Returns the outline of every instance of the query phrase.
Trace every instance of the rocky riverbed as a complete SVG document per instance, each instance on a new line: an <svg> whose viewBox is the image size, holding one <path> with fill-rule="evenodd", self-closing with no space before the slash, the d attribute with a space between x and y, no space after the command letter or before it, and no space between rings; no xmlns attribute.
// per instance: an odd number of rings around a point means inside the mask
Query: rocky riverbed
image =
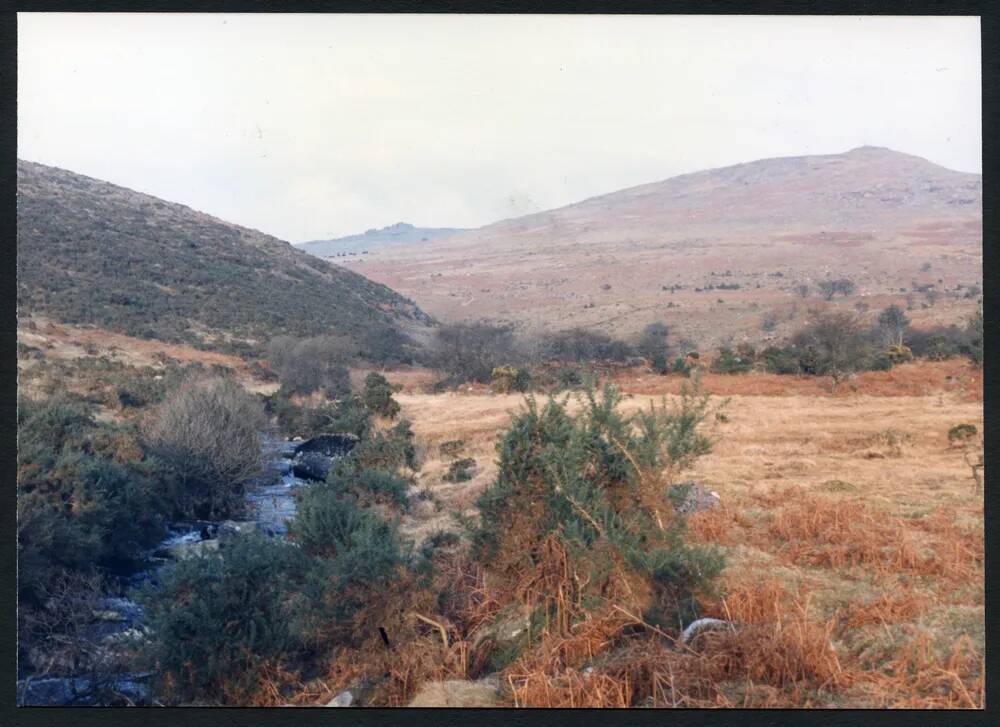
<svg viewBox="0 0 1000 727"><path fill-rule="evenodd" d="M132 590L147 583L155 586L166 570L178 561L224 549L226 541L241 533L257 530L275 537L284 537L296 510L295 491L313 481L324 479L334 461L354 448L355 439L338 435L318 437L304 441L288 441L262 434L262 473L249 485L246 496L248 517L242 520L180 522L172 524L166 537L148 553L142 565L132 572L114 574L119 585L119 594L89 605L92 617L77 636L87 644L88 659L84 665L69 662L58 654L31 655L29 664L18 665L17 700L19 705L50 706L101 704L143 705L153 703L148 683L153 674L130 672L118 667L126 662L126 645L141 640L145 632L142 607L127 596Z"/></svg>

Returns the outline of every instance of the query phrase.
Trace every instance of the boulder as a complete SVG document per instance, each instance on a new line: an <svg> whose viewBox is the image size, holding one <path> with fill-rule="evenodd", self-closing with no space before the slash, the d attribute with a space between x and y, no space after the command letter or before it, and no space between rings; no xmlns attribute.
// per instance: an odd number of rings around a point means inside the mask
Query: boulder
<svg viewBox="0 0 1000 727"><path fill-rule="evenodd" d="M707 631L714 630L719 630L733 627L732 622L714 618L701 618L689 624L682 633L680 639L683 644L689 644L699 635Z"/></svg>
<svg viewBox="0 0 1000 727"><path fill-rule="evenodd" d="M499 707L499 682L495 677L473 681L459 680L433 681L423 684L408 706L413 707Z"/></svg>
<svg viewBox="0 0 1000 727"><path fill-rule="evenodd" d="M353 693L349 690L344 690L328 702L325 706L328 707L351 707L354 701Z"/></svg>
<svg viewBox="0 0 1000 727"><path fill-rule="evenodd" d="M201 556L219 550L219 539L207 539L207 540L182 542L168 546L157 551L156 555L175 560L183 560L188 558Z"/></svg>
<svg viewBox="0 0 1000 727"><path fill-rule="evenodd" d="M694 482L685 482L670 486L669 494L677 513L683 515L688 515L695 512L714 509L721 506L721 499L716 492L710 491Z"/></svg>
<svg viewBox="0 0 1000 727"><path fill-rule="evenodd" d="M332 466L333 458L317 453L307 453L296 457L294 461L292 469L292 473L299 478L320 481L324 482Z"/></svg>
<svg viewBox="0 0 1000 727"><path fill-rule="evenodd" d="M345 456L357 445L358 439L350 435L342 434L330 434L317 436L303 442L295 447L296 456L308 454L320 454L328 458Z"/></svg>
<svg viewBox="0 0 1000 727"><path fill-rule="evenodd" d="M221 541L227 541L238 535L251 533L260 529L260 524L255 521L240 521L226 520L219 524L217 531L217 538Z"/></svg>

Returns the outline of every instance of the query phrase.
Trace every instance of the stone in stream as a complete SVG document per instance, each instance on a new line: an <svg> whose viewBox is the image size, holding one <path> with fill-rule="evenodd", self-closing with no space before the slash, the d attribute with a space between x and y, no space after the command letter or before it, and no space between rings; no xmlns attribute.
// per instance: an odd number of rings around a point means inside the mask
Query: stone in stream
<svg viewBox="0 0 1000 727"><path fill-rule="evenodd" d="M295 451L296 456L312 453L319 454L329 458L343 456L349 453L358 443L358 439L350 435L342 434L332 434L330 435L320 435L307 440L296 446Z"/></svg>
<svg viewBox="0 0 1000 727"><path fill-rule="evenodd" d="M332 466L333 460L349 453L356 446L358 439L349 435L335 434L331 435L320 435L304 442L295 447L295 456L293 460L292 473L298 478L321 481L325 480Z"/></svg>
<svg viewBox="0 0 1000 727"><path fill-rule="evenodd" d="M181 542L159 549L155 554L159 556L175 560L181 560L202 555L219 550L219 539L208 539L204 540Z"/></svg>
<svg viewBox="0 0 1000 727"><path fill-rule="evenodd" d="M294 461L292 472L295 477L312 480L321 481L325 480L332 466L333 459L318 453L307 453L297 457Z"/></svg>

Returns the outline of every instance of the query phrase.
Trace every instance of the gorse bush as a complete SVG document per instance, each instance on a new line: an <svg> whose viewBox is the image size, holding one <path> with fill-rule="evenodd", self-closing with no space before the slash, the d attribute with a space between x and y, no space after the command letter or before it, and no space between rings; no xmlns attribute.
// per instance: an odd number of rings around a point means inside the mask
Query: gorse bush
<svg viewBox="0 0 1000 727"><path fill-rule="evenodd" d="M732 374L749 372L754 368L756 354L755 349L747 344L740 344L735 351L727 347L720 348L718 355L711 365L710 370L714 373Z"/></svg>
<svg viewBox="0 0 1000 727"><path fill-rule="evenodd" d="M491 373L491 385L494 391L501 393L522 392L527 391L531 384L531 377L529 373L526 369L508 365L504 366L495 367Z"/></svg>
<svg viewBox="0 0 1000 727"><path fill-rule="evenodd" d="M392 419L396 417L400 410L400 405L391 397L395 390L384 376L375 372L371 372L366 376L362 396L363 405L376 415Z"/></svg>
<svg viewBox="0 0 1000 727"><path fill-rule="evenodd" d="M150 636L143 658L158 669L163 691L171 698L187 701L204 699L238 705L257 689L263 672L299 648L299 637L294 628L296 597L305 579L309 562L299 548L258 534L240 535L229 543L223 553L183 560L168 572L160 586L140 592L139 599L145 605Z"/></svg>
<svg viewBox="0 0 1000 727"><path fill-rule="evenodd" d="M380 470L359 468L349 458L334 464L325 482L336 492L352 494L362 505L386 504L402 508L407 506L409 481L390 472Z"/></svg>
<svg viewBox="0 0 1000 727"><path fill-rule="evenodd" d="M96 424L83 404L62 398L40 403L22 397L17 404L17 543L19 563L19 598L23 604L34 603L36 596L65 571L82 571L134 560L162 536L171 505L158 486L158 473L155 463L144 458L131 427Z"/></svg>
<svg viewBox="0 0 1000 727"><path fill-rule="evenodd" d="M259 434L264 424L263 411L257 400L234 381L225 379L191 379L185 382L152 411L143 432L147 450L160 460L169 476L171 498L180 514L201 519L217 519L238 514L244 504L243 493L246 482L261 469Z"/></svg>
<svg viewBox="0 0 1000 727"><path fill-rule="evenodd" d="M722 566L716 553L684 543L684 520L674 514L667 492L673 478L711 447L699 430L708 413L708 400L685 386L678 406L671 409L664 404L628 418L619 411L621 397L615 389L607 386L599 397L592 389L585 392L583 412L573 416L564 403L551 399L542 406L528 398L525 410L516 416L498 446L499 462L497 480L479 497L480 521L473 534L473 554L485 567L502 579L514 581L537 568L554 539L566 551L580 580L589 583L583 596L600 599L613 573L645 579L652 595L645 605L656 618L678 617L698 585L712 578Z"/></svg>
<svg viewBox="0 0 1000 727"><path fill-rule="evenodd" d="M417 468L416 451L411 423L407 420L402 420L389 429L370 433L353 451L349 460L361 469L373 469L394 472L404 467L412 470Z"/></svg>

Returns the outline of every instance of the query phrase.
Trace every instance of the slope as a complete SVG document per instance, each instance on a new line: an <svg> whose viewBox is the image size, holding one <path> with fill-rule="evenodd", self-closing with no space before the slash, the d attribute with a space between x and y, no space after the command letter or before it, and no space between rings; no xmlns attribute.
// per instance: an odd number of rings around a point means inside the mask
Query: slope
<svg viewBox="0 0 1000 727"><path fill-rule="evenodd" d="M419 333L431 321L416 305L381 284L297 250L287 243L257 231L234 225L182 206L64 170L18 160L17 216L18 236L17 284L19 310L23 313L41 313L67 323L92 325L127 334L233 350L255 346L280 333L304 335L339 334L361 342L406 331Z"/></svg>

